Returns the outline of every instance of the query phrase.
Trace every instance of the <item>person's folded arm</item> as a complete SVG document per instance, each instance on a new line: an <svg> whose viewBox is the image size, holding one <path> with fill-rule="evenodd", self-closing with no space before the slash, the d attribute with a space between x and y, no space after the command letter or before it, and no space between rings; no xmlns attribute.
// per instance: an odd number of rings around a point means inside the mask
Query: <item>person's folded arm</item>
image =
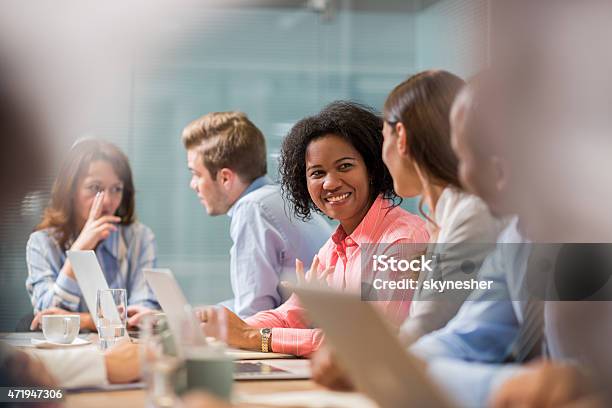
<svg viewBox="0 0 612 408"><path fill-rule="evenodd" d="M104 352L99 351L95 345L71 349L59 349L51 351L35 349L30 353L41 361L60 386L64 388L79 388L105 385L109 383L130 383L140 378L141 372L140 345L127 341L122 341Z"/></svg>
<svg viewBox="0 0 612 408"><path fill-rule="evenodd" d="M59 261L53 253L51 246L56 244L52 242L52 238L47 236L42 231L31 235L26 247L26 261L28 269L28 277L26 281L26 288L30 297L35 312L55 307L71 311L78 311L81 291L76 280L68 276L62 270L65 265L60 265Z"/></svg>
<svg viewBox="0 0 612 408"><path fill-rule="evenodd" d="M271 346L272 352L290 354L298 356L308 356L320 348L324 340L324 333L319 329L285 328L272 328Z"/></svg>
<svg viewBox="0 0 612 408"><path fill-rule="evenodd" d="M97 386L108 384L104 354L95 348L95 346L87 346L85 347L70 349L58 349L51 352L48 350L39 350L35 349L31 352L33 356L40 360L62 388L71 388Z"/></svg>
<svg viewBox="0 0 612 408"><path fill-rule="evenodd" d="M304 309L300 304L296 295L294 293L287 301L277 308L260 312L246 319L245 322L250 326L262 328L299 328L304 329L310 327L304 318Z"/></svg>
<svg viewBox="0 0 612 408"><path fill-rule="evenodd" d="M300 304L295 294L294 294L282 305L275 309L258 313L244 321L252 327L267 328L272 328L271 348L273 352L284 353L302 356L306 356L317 350L320 346L323 340L323 333L318 329L312 329L304 318L304 310Z"/></svg>

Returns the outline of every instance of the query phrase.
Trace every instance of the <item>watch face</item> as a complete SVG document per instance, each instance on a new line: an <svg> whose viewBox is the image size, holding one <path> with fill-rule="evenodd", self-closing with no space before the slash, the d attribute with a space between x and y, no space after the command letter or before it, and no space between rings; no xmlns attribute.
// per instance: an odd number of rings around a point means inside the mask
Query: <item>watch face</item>
<svg viewBox="0 0 612 408"><path fill-rule="evenodd" d="M271 333L271 329L267 328L263 328L262 330L261 328L261 334L264 335L264 334L267 335Z"/></svg>

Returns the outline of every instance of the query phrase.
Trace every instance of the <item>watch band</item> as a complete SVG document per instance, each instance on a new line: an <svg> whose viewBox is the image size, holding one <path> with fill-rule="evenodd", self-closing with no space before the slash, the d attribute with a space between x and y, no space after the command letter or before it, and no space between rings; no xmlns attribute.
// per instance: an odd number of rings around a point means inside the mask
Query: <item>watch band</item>
<svg viewBox="0 0 612 408"><path fill-rule="evenodd" d="M261 342L261 351L265 353L270 352L271 352L271 329L269 328L262 328L261 330L260 328Z"/></svg>

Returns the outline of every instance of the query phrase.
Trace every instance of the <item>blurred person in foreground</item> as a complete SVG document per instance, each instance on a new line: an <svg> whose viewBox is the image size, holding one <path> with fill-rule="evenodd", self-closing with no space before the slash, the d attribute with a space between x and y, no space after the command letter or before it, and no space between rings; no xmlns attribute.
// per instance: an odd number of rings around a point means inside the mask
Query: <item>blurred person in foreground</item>
<svg viewBox="0 0 612 408"><path fill-rule="evenodd" d="M521 203L517 208L529 237L536 241L561 243L563 248L599 248L608 260L612 255L612 221L609 210L612 203L610 152L612 148L610 109L612 50L608 45L611 35L612 3L605 1L585 1L581 2L508 2L498 7L508 27L521 34L510 39L507 31L498 31L493 40L506 45L495 64L498 95L508 100L506 113L515 137L508 153L510 171L517 175L511 187ZM612 353L609 340L612 336L612 271L606 262L596 263L593 255L579 260L567 274L555 277L557 287L583 288L579 294L569 292L558 301L547 301L545 307L547 344L553 364L534 365L529 371L508 381L493 398L493 404L498 407L583 406L610 406L612 402ZM531 74L528 81L520 74L523 63L528 63Z"/></svg>

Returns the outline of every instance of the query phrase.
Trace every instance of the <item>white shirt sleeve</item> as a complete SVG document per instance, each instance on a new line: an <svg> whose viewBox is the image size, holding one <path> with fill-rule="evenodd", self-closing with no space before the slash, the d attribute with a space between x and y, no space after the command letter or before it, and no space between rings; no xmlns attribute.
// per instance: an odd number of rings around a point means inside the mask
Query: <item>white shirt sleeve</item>
<svg viewBox="0 0 612 408"><path fill-rule="evenodd" d="M108 385L104 356L102 352L95 346L86 346L72 349L64 349L44 350L34 349L28 352L43 362L45 366L62 388L73 388Z"/></svg>
<svg viewBox="0 0 612 408"><path fill-rule="evenodd" d="M473 261L477 272L487 255L495 248L496 240L505 223L494 218L483 201L476 197L449 187L445 189L436 206L435 220L440 228L435 242L430 244L430 251L441 254L444 260L432 273L421 273L419 277L420 290L416 291L411 306L410 315L401 329L404 340L409 343L428 333L444 327L456 314L469 295L470 291L447 291L440 293L434 290L423 290L423 281L434 278L450 281L470 278L461 269L462 261L467 260Z"/></svg>

